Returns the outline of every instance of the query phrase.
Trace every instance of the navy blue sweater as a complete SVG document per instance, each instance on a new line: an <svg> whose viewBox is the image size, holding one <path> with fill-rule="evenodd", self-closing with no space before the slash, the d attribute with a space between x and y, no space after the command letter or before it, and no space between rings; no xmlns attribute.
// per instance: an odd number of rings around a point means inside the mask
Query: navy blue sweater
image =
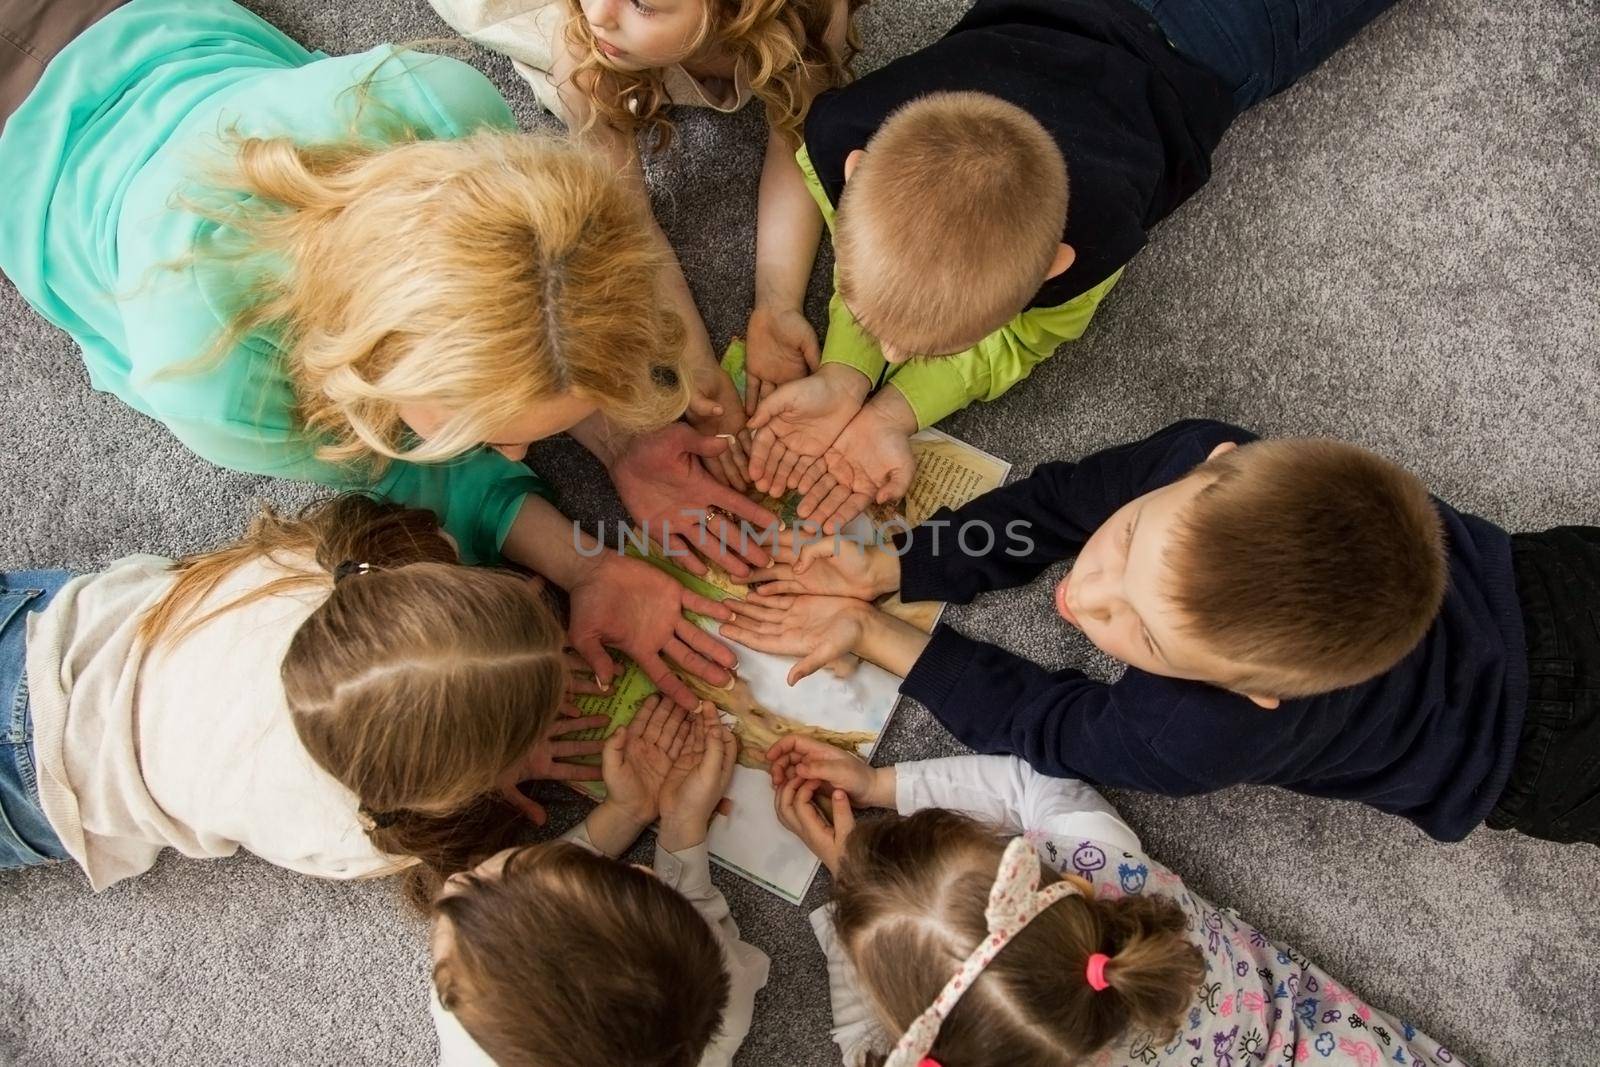
<svg viewBox="0 0 1600 1067"><path fill-rule="evenodd" d="M1311 795L1357 800L1406 818L1440 840L1460 840L1488 815L1510 774L1526 701L1526 656L1508 534L1492 524L1437 502L1449 546L1449 586L1441 613L1419 646L1396 667L1370 682L1268 709L1209 684L1159 677L1130 667L1115 684L1098 683L1071 669L1054 672L942 625L902 684L902 692L925 704L962 742L982 753L1016 753L1042 772L1169 795L1200 793L1240 783L1273 784ZM1092 455L1078 463L1044 463L1030 477L932 517L953 524L937 542L913 530L901 561L903 599L967 602L985 591L1027 584L1055 561L1074 555L1104 520L1129 500L1181 478L1223 441L1249 442L1255 435L1218 422L1192 421L1174 425L1142 441ZM967 521L987 522L999 535L1020 519L1035 547L1027 555L964 555L952 533Z"/></svg>

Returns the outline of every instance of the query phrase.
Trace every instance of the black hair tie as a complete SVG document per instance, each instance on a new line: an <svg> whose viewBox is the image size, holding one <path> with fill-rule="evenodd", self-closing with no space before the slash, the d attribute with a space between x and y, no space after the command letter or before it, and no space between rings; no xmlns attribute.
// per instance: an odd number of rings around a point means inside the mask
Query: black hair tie
<svg viewBox="0 0 1600 1067"><path fill-rule="evenodd" d="M374 569L369 563L350 560L346 560L337 565L333 572L334 582L338 583L355 574L365 575L371 573Z"/></svg>

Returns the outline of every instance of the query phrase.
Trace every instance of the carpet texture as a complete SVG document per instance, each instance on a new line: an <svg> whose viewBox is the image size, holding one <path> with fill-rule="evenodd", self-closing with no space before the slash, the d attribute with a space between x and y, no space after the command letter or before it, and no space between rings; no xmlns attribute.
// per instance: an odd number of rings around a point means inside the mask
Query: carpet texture
<svg viewBox="0 0 1600 1067"><path fill-rule="evenodd" d="M1523 0L1515 5L1406 0L1300 85L1243 117L1220 147L1212 184L1160 228L1087 333L1008 395L949 420L946 429L1027 469L1042 460L1077 456L1190 416L1222 417L1268 434L1337 434L1411 466L1440 496L1516 530L1600 520L1600 275L1594 256L1600 244L1600 18L1591 0ZM95 897L71 866L0 875L0 1062L33 1065L164 1063L393 1064L431 1061L422 921L403 911L392 885L315 883L246 856L204 864L168 856L147 875ZM1398 818L1262 787L1187 799L1115 796L1151 851L1208 896L1315 958L1373 1002L1412 1020L1473 1063L1550 1066L1600 1063L1599 927L1600 853L1481 830L1459 845L1437 845ZM297 504L316 491L217 470L187 453L160 427L89 387L75 347L36 317L8 284L0 288L0 436L0 558L6 566L98 567L134 550L173 554L213 545L239 531L254 497ZM750 306L761 123L750 108L739 116L686 115L677 149L649 167L657 205L717 344L739 331ZM801 910L719 873L746 936L774 959L741 1064L833 1064L823 963ZM310 46L335 54L446 33L426 4L253 0L252 7ZM1053 619L1044 583L950 612L954 624L1049 664L1113 669ZM961 0L876 0L863 15L864 70L932 40L962 13ZM617 518L621 511L592 461L565 438L538 447L534 463L559 486L575 518ZM958 748L920 706L902 705L881 751L887 760L950 754ZM499 83L527 128L550 127L504 58L476 51L468 57ZM821 323L827 252L814 274L810 310ZM579 804L560 801L559 820L579 818ZM824 876L807 904L825 900Z"/></svg>

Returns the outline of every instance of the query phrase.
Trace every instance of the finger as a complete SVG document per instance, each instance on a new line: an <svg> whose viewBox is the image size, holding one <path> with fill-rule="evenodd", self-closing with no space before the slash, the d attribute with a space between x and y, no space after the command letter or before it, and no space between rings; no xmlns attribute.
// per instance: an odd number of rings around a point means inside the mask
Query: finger
<svg viewBox="0 0 1600 1067"><path fill-rule="evenodd" d="M674 629L678 639L691 649L729 672L736 669L740 663L735 652L713 635L693 623L683 620Z"/></svg>
<svg viewBox="0 0 1600 1067"><path fill-rule="evenodd" d="M723 487L711 495L711 501L729 515L748 523L753 527L765 534L779 523L778 517L760 504L737 492Z"/></svg>
<svg viewBox="0 0 1600 1067"><path fill-rule="evenodd" d="M522 792L516 783L507 783L500 786L500 794L509 804L537 826L544 826L547 820L545 809Z"/></svg>
<svg viewBox="0 0 1600 1067"><path fill-rule="evenodd" d="M588 665L596 682L604 691L608 689L615 672L616 667L597 636L592 634L585 634L580 636L573 636L574 650Z"/></svg>
<svg viewBox="0 0 1600 1067"><path fill-rule="evenodd" d="M762 380L756 377L750 373L747 364L744 400L745 410L747 417L754 414L761 397Z"/></svg>
<svg viewBox="0 0 1600 1067"><path fill-rule="evenodd" d="M845 678L853 675L861 662L858 656L849 652L824 665L836 677Z"/></svg>
<svg viewBox="0 0 1600 1067"><path fill-rule="evenodd" d="M605 746L605 741L561 741L553 742L550 747L552 758L557 759L564 759L577 756L588 756L600 754Z"/></svg>
<svg viewBox="0 0 1600 1067"><path fill-rule="evenodd" d="M599 695L608 692L591 676L580 676L569 674L566 686L567 691L572 694Z"/></svg>
<svg viewBox="0 0 1600 1067"><path fill-rule="evenodd" d="M713 813L729 817L733 815L733 802L730 797L724 796L718 803L714 809Z"/></svg>
<svg viewBox="0 0 1600 1067"><path fill-rule="evenodd" d="M788 780L774 795L774 807L780 823L793 834L800 836L800 825L796 815L798 791L803 785L803 780L797 778Z"/></svg>
<svg viewBox="0 0 1600 1067"><path fill-rule="evenodd" d="M664 544L670 546L670 553L662 553L669 561L683 569L701 577L708 573L707 567L697 554L693 545L680 534L672 533L665 538Z"/></svg>
<svg viewBox="0 0 1600 1067"><path fill-rule="evenodd" d="M689 674L711 681L720 672L724 677L723 682L714 684L726 684L726 671L722 671L708 659L686 645L680 640L675 638L668 641L663 647L662 652L663 656Z"/></svg>
<svg viewBox="0 0 1600 1067"><path fill-rule="evenodd" d="M836 483L824 498L818 502L817 509L810 517L826 525L847 503L853 494L849 486Z"/></svg>
<svg viewBox="0 0 1600 1067"><path fill-rule="evenodd" d="M871 500L866 494L859 492L852 492L823 526L825 533L832 534L840 532L844 526L861 513Z"/></svg>
<svg viewBox="0 0 1600 1067"><path fill-rule="evenodd" d="M596 679L593 667L581 656L568 647L562 650L568 673L568 689L573 692L584 693L602 693L606 691ZM619 668L602 647L601 654L605 656L614 674Z"/></svg>
<svg viewBox="0 0 1600 1067"><path fill-rule="evenodd" d="M707 617L725 621L733 618L734 613L731 607L684 588L681 593L680 604L682 608Z"/></svg>
<svg viewBox="0 0 1600 1067"><path fill-rule="evenodd" d="M674 707L670 731L666 736L663 749L670 760L676 761L691 737L691 721L688 715L683 709Z"/></svg>
<svg viewBox="0 0 1600 1067"><path fill-rule="evenodd" d="M691 391L687 409L689 414L699 417L707 418L723 415L723 409L713 396Z"/></svg>
<svg viewBox="0 0 1600 1067"><path fill-rule="evenodd" d="M794 574L793 563L774 562L765 566L753 569L747 580L751 585L756 584L793 579Z"/></svg>
<svg viewBox="0 0 1600 1067"><path fill-rule="evenodd" d="M847 794L843 789L834 789L832 799L833 837L836 844L841 844L854 828L854 813Z"/></svg>
<svg viewBox="0 0 1600 1067"><path fill-rule="evenodd" d="M806 498L823 496L837 481L824 463L813 463L797 483L796 490Z"/></svg>
<svg viewBox="0 0 1600 1067"><path fill-rule="evenodd" d="M641 708L635 720L635 728L641 742L653 746L659 746L665 730L672 717L670 702L663 702L658 695L653 695Z"/></svg>
<svg viewBox="0 0 1600 1067"><path fill-rule="evenodd" d="M770 606L763 603L766 598L762 596L762 601L757 601L754 594L740 603L734 610L735 617L742 620L754 620L770 622L781 622L785 617L785 611L778 607Z"/></svg>
<svg viewBox="0 0 1600 1067"><path fill-rule="evenodd" d="M769 594L765 592L752 593L738 603L738 609L741 613L747 606L754 605L758 607L777 609L786 613L789 609L793 607L798 597L794 595L782 594Z"/></svg>
<svg viewBox="0 0 1600 1067"><path fill-rule="evenodd" d="M902 499L908 491L913 471L903 466L894 469L883 487L876 496L876 503L885 504Z"/></svg>
<svg viewBox="0 0 1600 1067"><path fill-rule="evenodd" d="M583 717L584 713L582 709L578 707L568 699L562 699L558 706L558 712L560 716L568 718L576 718Z"/></svg>
<svg viewBox="0 0 1600 1067"><path fill-rule="evenodd" d="M792 484L792 475L797 465L806 458L797 451L789 450L777 466L771 480L770 495L779 496Z"/></svg>
<svg viewBox="0 0 1600 1067"><path fill-rule="evenodd" d="M694 706L695 700L692 692L682 680L678 678L655 651L647 654L635 656L635 661L644 672L649 680L671 701L682 706Z"/></svg>
<svg viewBox="0 0 1600 1067"><path fill-rule="evenodd" d="M776 635L742 627L731 622L719 627L719 633L730 640L755 651L781 655L787 654L789 647L787 640Z"/></svg>
<svg viewBox="0 0 1600 1067"><path fill-rule="evenodd" d="M835 658L837 654L835 650L819 649L807 653L789 672L787 678L787 684L792 687L801 680L809 676Z"/></svg>
<svg viewBox="0 0 1600 1067"><path fill-rule="evenodd" d="M773 449L777 440L775 433L771 429L757 428L763 425L759 421L762 417L762 413L759 409L746 424L752 433L751 446L749 456L749 474L751 479L759 488L761 484Z"/></svg>
<svg viewBox="0 0 1600 1067"><path fill-rule="evenodd" d="M557 762L551 764L543 779L554 781L579 781L602 780L604 776L602 767L592 764Z"/></svg>
<svg viewBox="0 0 1600 1067"><path fill-rule="evenodd" d="M742 494L748 484L744 472L748 460L741 448L731 448L728 452L717 458L717 468L720 472L722 483Z"/></svg>
<svg viewBox="0 0 1600 1067"><path fill-rule="evenodd" d="M592 729L609 727L611 720L609 716L603 715L592 715L579 718L559 721L552 725L548 731L546 737L551 738L563 737L570 734Z"/></svg>
<svg viewBox="0 0 1600 1067"><path fill-rule="evenodd" d="M722 744L722 764L721 769L722 781L721 786L724 791L728 789L737 765L739 744L733 729L719 723L717 728L720 733Z"/></svg>
<svg viewBox="0 0 1600 1067"><path fill-rule="evenodd" d="M778 496L781 483L777 477L777 472L789 454L789 450L783 441L774 436L765 460L763 473L757 480L757 488L764 493L774 496Z"/></svg>

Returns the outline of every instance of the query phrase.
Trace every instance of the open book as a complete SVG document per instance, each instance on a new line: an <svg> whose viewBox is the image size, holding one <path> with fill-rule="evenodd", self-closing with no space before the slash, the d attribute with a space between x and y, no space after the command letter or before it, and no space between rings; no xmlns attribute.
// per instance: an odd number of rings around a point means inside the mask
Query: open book
<svg viewBox="0 0 1600 1067"><path fill-rule="evenodd" d="M785 679L795 660L736 646L740 664L734 689L720 692L700 683L695 691L716 703L740 739L740 762L730 786L731 815L715 817L707 839L714 862L796 904L801 903L820 864L815 857L777 822L770 781L758 754L785 732L807 733L870 758L897 702L899 679L866 662L844 677L821 670L790 688ZM905 500L898 506L875 508L851 521L844 532L868 542L922 522L941 507L957 507L1004 482L1010 464L932 428L911 438L918 469ZM630 662L607 696L584 696L575 701L586 714L605 714L613 721L609 731L630 721L655 686ZM695 576L656 554L647 559L696 592L717 600L744 595L745 587L713 564L708 577ZM878 606L930 633L945 605L939 603L904 604L891 595ZM722 364L743 394L743 344L736 341ZM762 502L791 524L798 496L791 493L786 499ZM582 791L598 799L605 794L602 785L585 783ZM698 623L715 632L715 621L696 618Z"/></svg>

